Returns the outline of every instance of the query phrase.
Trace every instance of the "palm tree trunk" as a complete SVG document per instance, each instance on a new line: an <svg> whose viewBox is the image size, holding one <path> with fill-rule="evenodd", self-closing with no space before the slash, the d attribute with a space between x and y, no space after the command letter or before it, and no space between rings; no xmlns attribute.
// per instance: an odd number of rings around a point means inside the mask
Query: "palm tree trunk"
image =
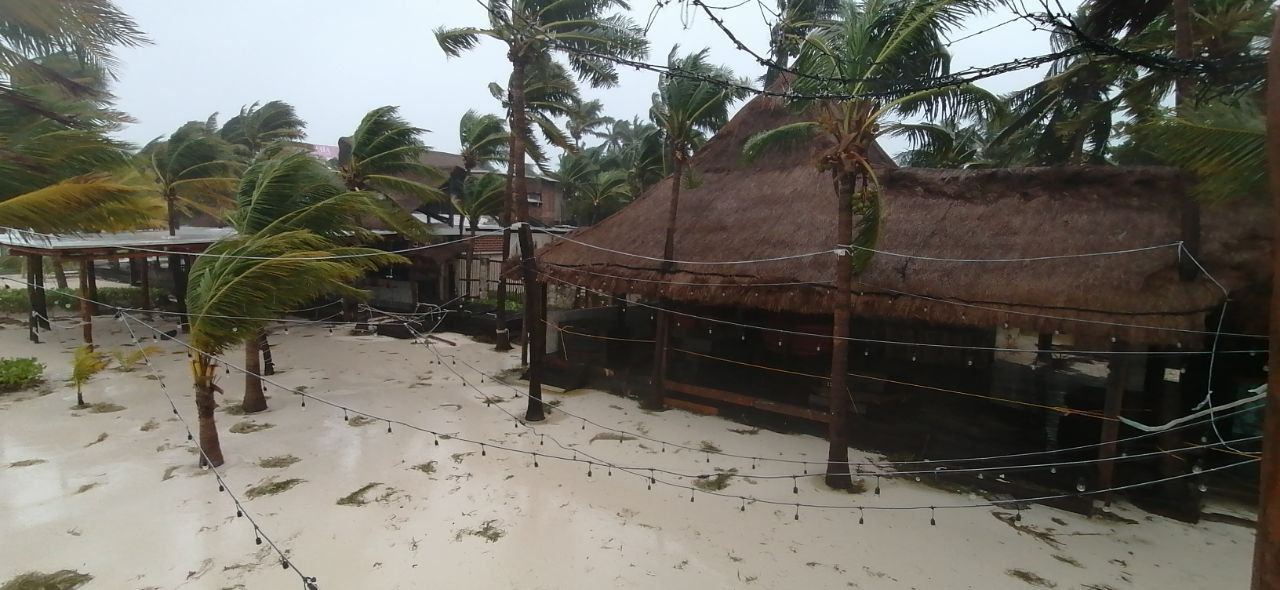
<svg viewBox="0 0 1280 590"><path fill-rule="evenodd" d="M176 194L171 191L167 191L165 197L169 235L172 236L176 235L176 231L179 223L176 208Z"/></svg>
<svg viewBox="0 0 1280 590"><path fill-rule="evenodd" d="M1269 361L1267 407L1264 425L1259 496L1259 510L1253 560L1252 590L1274 590L1280 587L1280 464L1276 461L1280 450L1280 290L1273 286L1270 311L1271 333ZM1272 53L1269 58L1267 94L1267 139L1269 178L1273 207L1273 235L1280 235L1280 213L1280 82L1280 53ZM1280 276L1280 250L1273 250L1272 259L1273 277ZM1272 36L1272 47L1280 46L1280 20L1276 20Z"/></svg>
<svg viewBox="0 0 1280 590"><path fill-rule="evenodd" d="M825 481L828 486L837 489L848 489L853 485L849 475L847 422L849 409L849 392L847 387L849 332L852 302L851 298L852 266L850 258L846 256L836 256L836 290L833 308L833 330L829 406L830 417L829 428L829 455ZM854 231L853 214L854 195L859 174L846 172L839 175L836 183L837 223L837 244L843 244L852 240Z"/></svg>
<svg viewBox="0 0 1280 590"><path fill-rule="evenodd" d="M669 300L660 299L656 317L652 386L648 396L643 400L642 407L649 410L660 410L664 405L664 382L667 374L668 350L670 335L670 314L666 309L670 304ZM684 163L683 154L675 153L670 200L663 255L662 269L669 272L674 267L674 241L678 211L678 207Z"/></svg>
<svg viewBox="0 0 1280 590"><path fill-rule="evenodd" d="M262 374L266 376L271 376L275 374L274 365L271 346L269 342L269 332L264 329L261 333L260 345L262 354L263 364L263 369Z"/></svg>
<svg viewBox="0 0 1280 590"><path fill-rule="evenodd" d="M528 125L525 100L526 64L522 58L512 59L513 67L509 85L512 113L510 160L511 165L512 193L516 208L517 220L524 223L529 222L529 207L527 199L527 180L525 176L525 138ZM529 335L532 329L533 305L536 301L535 283L526 275L523 282L524 294L524 305L522 323L522 362L527 361ZM504 248L504 267L509 249Z"/></svg>
<svg viewBox="0 0 1280 590"><path fill-rule="evenodd" d="M502 265L500 263L495 294L497 306L495 310L495 351L503 352L511 350L510 338L506 322L506 312L507 290L505 277L502 272ZM500 223L503 227L501 262L505 263L505 259L511 245L511 233L509 229L511 222L513 206L513 187L512 165L509 161L507 180L507 197L504 202Z"/></svg>
<svg viewBox="0 0 1280 590"><path fill-rule="evenodd" d="M245 389L241 408L247 413L261 412L267 409L267 405L260 377L261 369L261 360L260 335L254 335L245 340Z"/></svg>
<svg viewBox="0 0 1280 590"><path fill-rule="evenodd" d="M69 289L69 285L63 262L60 258L52 258L56 283L58 289Z"/></svg>
<svg viewBox="0 0 1280 590"><path fill-rule="evenodd" d="M77 407L82 408L86 406L82 394L82 389L80 384L76 384L77 402Z"/></svg>
<svg viewBox="0 0 1280 590"><path fill-rule="evenodd" d="M206 456L213 467L222 466L224 460L216 427L214 412L217 406L214 396L216 386L214 380L216 372L216 368L210 360L197 352L197 358L193 361L194 381L198 423L199 443L204 456L200 459L202 464Z"/></svg>

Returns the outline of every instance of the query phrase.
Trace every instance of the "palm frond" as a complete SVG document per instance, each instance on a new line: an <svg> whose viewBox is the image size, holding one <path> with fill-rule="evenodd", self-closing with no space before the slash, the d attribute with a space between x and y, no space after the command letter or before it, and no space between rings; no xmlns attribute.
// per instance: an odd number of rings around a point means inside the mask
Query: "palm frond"
<svg viewBox="0 0 1280 590"><path fill-rule="evenodd" d="M809 144L815 136L818 130L818 125L810 121L803 121L786 125L754 135L744 144L743 157L748 162L752 162L772 151L788 151Z"/></svg>

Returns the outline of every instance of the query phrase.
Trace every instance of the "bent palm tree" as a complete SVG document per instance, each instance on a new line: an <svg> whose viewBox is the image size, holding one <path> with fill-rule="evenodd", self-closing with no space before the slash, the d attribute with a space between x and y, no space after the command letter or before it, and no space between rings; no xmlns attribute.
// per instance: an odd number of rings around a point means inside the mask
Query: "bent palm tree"
<svg viewBox="0 0 1280 590"><path fill-rule="evenodd" d="M82 409L87 407L82 394L82 388L92 377L101 372L109 365L110 358L107 354L93 350L93 345L87 344L76 349L73 361L71 380L76 389L77 401L76 409Z"/></svg>
<svg viewBox="0 0 1280 590"><path fill-rule="evenodd" d="M202 453L216 468L224 462L214 418L217 367L216 355L258 333L270 320L249 318L269 318L327 296L336 295L361 299L366 293L349 284L380 266L407 262L404 258L367 248L342 247L327 238L302 230L226 238L212 245L207 252L214 255L199 258L191 269L187 306L191 312L190 345L194 349L191 365L199 425L199 442Z"/></svg>
<svg viewBox="0 0 1280 590"><path fill-rule="evenodd" d="M422 162L420 158L430 150L418 137L426 131L413 126L398 115L398 107L384 106L372 110L364 116L353 134L339 139L338 173L344 186L350 191L371 191L389 199L395 194L411 197L422 203L442 202L445 198L444 194L438 187L445 177L438 169ZM412 226L392 227L413 239L426 239L420 223Z"/></svg>
<svg viewBox="0 0 1280 590"><path fill-rule="evenodd" d="M298 116L294 107L286 102L276 100L260 105L256 103L243 107L238 115L232 117L225 122L219 131L220 137L237 148L246 159L251 159L261 153L270 145L278 143L295 143L305 138L306 123Z"/></svg>
<svg viewBox="0 0 1280 590"><path fill-rule="evenodd" d="M364 242L375 240L377 236L363 227L362 220L376 218L391 227L410 227L420 224L408 213L375 191L345 191L334 173L318 160L306 153L297 152L274 158L261 158L246 170L236 195L236 209L227 219L240 236L266 236L279 233L304 230L328 240ZM260 348L267 340L265 328L245 340L246 366L243 408L246 412L258 412L267 408L260 377Z"/></svg>
<svg viewBox="0 0 1280 590"><path fill-rule="evenodd" d="M779 67L771 67L765 72L764 80L766 87L773 84L782 74L782 70L788 68L791 59L796 56L802 41L812 29L822 21L832 17L840 4L840 0L777 0L778 19L770 29L770 48L773 55L772 61Z"/></svg>
<svg viewBox="0 0 1280 590"><path fill-rule="evenodd" d="M836 190L838 247L846 248L852 256L837 258L831 374L828 485L844 489L849 486L847 419L849 401L846 383L853 269L865 264L878 237L880 225L880 192L870 158L887 119L894 114L936 116L950 112L958 116L970 116L986 103L990 95L971 86L920 89L916 82L948 73L951 61L942 35L958 26L966 17L989 8L994 2L987 0L843 0L836 20L821 24L803 40L795 67L801 74L790 85L800 95L844 95L852 98L838 100L792 101L791 105L808 118L753 136L743 148L746 158L757 158L770 149L807 145L819 137L826 147L818 154L818 171L831 174ZM860 218L856 232L854 225L855 212Z"/></svg>

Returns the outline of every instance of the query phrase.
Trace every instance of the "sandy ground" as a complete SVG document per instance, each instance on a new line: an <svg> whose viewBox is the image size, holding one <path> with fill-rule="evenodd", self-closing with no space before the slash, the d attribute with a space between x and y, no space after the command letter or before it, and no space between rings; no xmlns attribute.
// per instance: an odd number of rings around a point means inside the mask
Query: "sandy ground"
<svg viewBox="0 0 1280 590"><path fill-rule="evenodd" d="M1254 533L1239 526L1211 523L1191 527L1120 505L1115 512L1138 523L1095 520L1041 506L1025 512L1020 532L988 508L940 511L934 528L927 512L870 512L860 527L857 512L804 510L751 505L742 513L738 502L659 487L647 492L644 480L597 468L589 479L583 465L513 455L447 440L435 447L431 436L400 429L388 434L384 424L352 426L337 412L271 389L270 411L248 418L219 413L227 481L238 494L270 478L305 480L283 493L245 501L264 529L322 589L459 587L468 588L695 588L784 587L898 589L1055 587L1061 589L1246 588ZM86 388L87 401L116 403L126 409L100 414L71 410L75 392L64 384L78 329L55 330L42 345L28 344L25 329L10 325L0 331L0 356L37 356L49 366L48 394L4 394L0 401L0 584L23 571L73 569L95 576L86 588L292 588L301 585L267 550L254 545L252 529L196 462L183 431L147 370L103 373ZM535 451L551 449L463 384L421 344L308 327L274 337L280 381L373 413L468 437ZM696 446L707 440L727 451L762 456L825 457L825 443L818 438L749 430L736 423L674 411L647 414L630 401L597 391L551 395L562 407L605 423ZM704 472L716 467L750 471L750 462L707 461L703 453L660 451L653 443L591 439L602 431L556 412L540 432L610 461ZM852 496L823 489L816 480L802 481L796 496L790 480L734 480L725 491L763 498L829 504L936 505L965 503L970 499L907 481L886 481L882 496ZM162 343L157 363L186 417L195 417L184 353L176 343ZM444 335L458 345L438 347L492 373L517 365L519 354L500 354L461 335ZM513 413L524 407L509 388L455 366ZM128 345L122 324L99 317L97 337L109 349ZM339 506L336 501L375 481L367 506ZM279 470L260 467L259 458L291 454L301 461ZM238 401L242 377L223 376L227 403ZM245 435L227 431L246 419L274 427ZM785 466L763 465L755 473L790 472ZM433 461L434 474L412 468Z"/></svg>

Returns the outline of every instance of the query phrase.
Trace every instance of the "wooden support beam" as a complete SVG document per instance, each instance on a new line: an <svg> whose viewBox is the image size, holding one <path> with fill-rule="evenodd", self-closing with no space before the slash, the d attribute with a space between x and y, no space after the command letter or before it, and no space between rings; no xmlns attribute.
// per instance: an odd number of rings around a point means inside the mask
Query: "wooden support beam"
<svg viewBox="0 0 1280 590"><path fill-rule="evenodd" d="M131 259L131 267L140 265L141 299L139 308L143 310L150 310L152 305L151 287L150 278L150 268L147 257Z"/></svg>
<svg viewBox="0 0 1280 590"><path fill-rule="evenodd" d="M767 400L744 394L688 384L668 380L663 383L665 388L670 391L683 394L761 410L773 413L807 419L822 423L829 423L832 417L827 413L800 406Z"/></svg>
<svg viewBox="0 0 1280 590"><path fill-rule="evenodd" d="M25 267L25 278L28 301L28 324L29 340L34 343L39 343L38 329L36 296L33 259L37 259L39 256L29 255L28 254Z"/></svg>
<svg viewBox="0 0 1280 590"><path fill-rule="evenodd" d="M82 324L82 332L84 343L92 348L93 344L92 317L92 309L89 303L85 300L90 299L89 272L92 261L87 259L83 259L78 263L80 264L79 275L79 296L81 297L80 306L80 312Z"/></svg>
<svg viewBox="0 0 1280 590"><path fill-rule="evenodd" d="M98 289L96 279L96 271L95 260L91 258L86 260L85 270L88 283L88 294L86 298L96 303L88 303L91 314L96 315L99 311L97 303L98 299Z"/></svg>
<svg viewBox="0 0 1280 590"><path fill-rule="evenodd" d="M1117 455L1117 439L1120 424L1117 420L1121 413L1125 386L1128 379L1128 364L1123 354L1111 354L1109 358L1104 409L1104 419L1101 429L1101 446L1099 450L1098 477L1097 489L1108 489L1114 487L1114 459ZM1114 352L1120 353L1126 350L1124 343L1118 343L1112 346ZM1105 492L1102 498L1106 504L1110 504L1112 497L1111 492Z"/></svg>
<svg viewBox="0 0 1280 590"><path fill-rule="evenodd" d="M671 323L670 314L663 309L658 309L656 315L654 354L651 381L651 387L641 401L641 407L646 410L657 411L664 408L664 387L667 382L666 378L669 360L670 328ZM672 303L667 300L660 300L660 307L666 307Z"/></svg>

